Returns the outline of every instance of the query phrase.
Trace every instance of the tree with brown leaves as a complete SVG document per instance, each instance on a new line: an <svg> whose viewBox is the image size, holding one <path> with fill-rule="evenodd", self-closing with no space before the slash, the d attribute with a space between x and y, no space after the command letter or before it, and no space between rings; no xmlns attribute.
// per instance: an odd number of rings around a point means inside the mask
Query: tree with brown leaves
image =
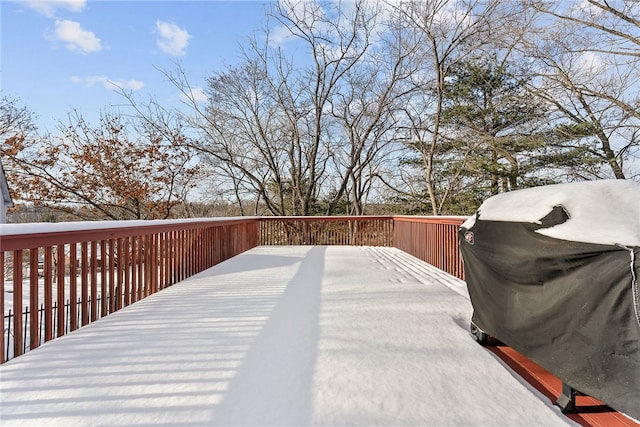
<svg viewBox="0 0 640 427"><path fill-rule="evenodd" d="M75 111L68 115L68 122L59 124L59 134L39 136L17 131L3 137L2 149L3 162L7 162L9 179L17 199L67 212L85 220L108 219L119 220L142 219L162 219L171 217L173 208L185 201L188 190L194 186L194 180L198 169L188 151L183 148L186 136L179 124L169 128L170 132L161 134L143 123L111 113L102 113L98 126L91 126L79 112Z"/></svg>

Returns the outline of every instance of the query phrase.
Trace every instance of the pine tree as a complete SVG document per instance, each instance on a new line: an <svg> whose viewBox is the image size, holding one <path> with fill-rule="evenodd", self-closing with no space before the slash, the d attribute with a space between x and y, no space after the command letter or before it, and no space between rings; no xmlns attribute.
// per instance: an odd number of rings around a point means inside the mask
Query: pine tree
<svg viewBox="0 0 640 427"><path fill-rule="evenodd" d="M524 83L510 70L508 65L501 66L495 61L487 59L459 63L452 71L445 87L445 104L443 120L448 130L441 147L451 153L451 161L441 172L448 173L447 168L461 170L466 182L473 185L474 189L463 190L458 196L458 204L464 199L482 199L492 195L521 188L552 183L572 164L588 162L588 150L563 145L559 130L549 124L550 120L545 102L527 92Z"/></svg>

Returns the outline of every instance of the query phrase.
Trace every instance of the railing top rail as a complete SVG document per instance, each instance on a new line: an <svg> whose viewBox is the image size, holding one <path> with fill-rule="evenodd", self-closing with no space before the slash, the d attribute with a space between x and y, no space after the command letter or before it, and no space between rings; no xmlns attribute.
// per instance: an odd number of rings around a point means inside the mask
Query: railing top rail
<svg viewBox="0 0 640 427"><path fill-rule="evenodd" d="M285 220L290 221L342 221L349 220L353 221L358 220L358 221L365 220L390 220L394 217L390 215L370 215L364 216L344 215L342 216L266 216L260 217L260 221L281 221Z"/></svg>
<svg viewBox="0 0 640 427"><path fill-rule="evenodd" d="M454 225L460 225L469 218L466 216L415 216L397 215L392 217L396 221L410 222L427 223L445 224Z"/></svg>
<svg viewBox="0 0 640 427"><path fill-rule="evenodd" d="M259 221L260 217L234 217L230 218L211 218L199 219L111 221L52 223L4 224L0 227L0 251L3 252L21 249L26 249L87 241L112 239L157 233L215 226L231 225L246 222Z"/></svg>

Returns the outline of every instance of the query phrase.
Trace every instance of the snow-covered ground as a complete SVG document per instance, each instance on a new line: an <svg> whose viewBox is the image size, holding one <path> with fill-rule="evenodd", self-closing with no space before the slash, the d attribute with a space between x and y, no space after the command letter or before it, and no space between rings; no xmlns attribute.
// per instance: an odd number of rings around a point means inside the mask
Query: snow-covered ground
<svg viewBox="0 0 640 427"><path fill-rule="evenodd" d="M257 247L66 336L46 344L0 367L0 424L63 426L114 425L195 426L218 425L511 425L565 425L569 422L550 402L517 377L491 353L474 343L467 331L472 308L462 282L392 247Z"/></svg>

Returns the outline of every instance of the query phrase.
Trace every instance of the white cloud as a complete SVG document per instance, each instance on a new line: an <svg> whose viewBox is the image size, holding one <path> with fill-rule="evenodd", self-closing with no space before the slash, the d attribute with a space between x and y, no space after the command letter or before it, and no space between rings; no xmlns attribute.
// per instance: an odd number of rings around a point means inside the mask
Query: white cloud
<svg viewBox="0 0 640 427"><path fill-rule="evenodd" d="M396 2L399 6L402 0L386 0L382 2L366 2L362 6L353 0L332 0L328 1L310 0L282 0L280 4L284 10L286 15L291 17L293 21L302 22L304 27L312 28L318 34L333 33L337 30L348 34L352 29L353 18L357 13L369 17L375 17L377 26L372 28L375 34L379 36L386 30L385 24L391 15ZM281 46L287 42L295 40L299 30L282 24L275 24L269 28L269 43L273 46Z"/></svg>
<svg viewBox="0 0 640 427"><path fill-rule="evenodd" d="M184 55L190 38L192 37L186 30L179 27L176 24L162 21L156 21L156 29L159 36L157 44L163 52L173 56L180 56Z"/></svg>
<svg viewBox="0 0 640 427"><path fill-rule="evenodd" d="M294 37L289 28L283 25L279 25L274 27L270 30L269 37L269 43L275 46L279 46L289 40L293 40Z"/></svg>
<svg viewBox="0 0 640 427"><path fill-rule="evenodd" d="M594 78L599 75L606 71L606 65L602 57L596 53L588 52L583 52L578 58L577 62L577 66L579 71L586 74L590 78Z"/></svg>
<svg viewBox="0 0 640 427"><path fill-rule="evenodd" d="M66 46L69 50L87 54L88 53L102 51L102 46L101 41L93 32L83 29L78 22L66 20L56 20L54 33L49 36L50 39L64 42Z"/></svg>
<svg viewBox="0 0 640 427"><path fill-rule="evenodd" d="M87 87L92 87L97 84L102 86L107 89L115 89L119 88L121 89L140 90L144 86L144 82L135 79L125 80L119 80L111 79L106 76L98 75L94 75L92 76L87 76L83 77L77 76L72 76L70 80L74 83L81 84Z"/></svg>
<svg viewBox="0 0 640 427"><path fill-rule="evenodd" d="M304 1L292 0L282 0L279 4L285 15L290 17L294 21L303 23L303 26L308 26L318 29L318 17L323 18L326 12L317 0L308 0ZM295 39L292 29L284 25L280 24L272 26L269 30L269 44L276 47ZM334 0L337 5L339 0ZM333 6L331 3L329 7Z"/></svg>
<svg viewBox="0 0 640 427"><path fill-rule="evenodd" d="M196 103L205 102L207 101L208 97L200 87L192 87L191 90L190 96L186 95L183 92L180 96L180 99L185 102L195 101Z"/></svg>
<svg viewBox="0 0 640 427"><path fill-rule="evenodd" d="M24 0L20 2L34 10L46 16L50 17L54 16L57 9L64 9L73 12L79 12L83 10L86 5L86 0Z"/></svg>
<svg viewBox="0 0 640 427"><path fill-rule="evenodd" d="M591 18L596 18L603 15L606 12L601 8L596 6L585 0L581 0L581 1L573 3L569 3L569 11L573 12L573 11L587 15L593 17Z"/></svg>
<svg viewBox="0 0 640 427"><path fill-rule="evenodd" d="M433 21L442 27L446 33L446 28L450 28L453 29L461 27L465 27L472 24L473 19L471 13L469 13L469 7L467 4L457 1L449 2L436 6L433 12Z"/></svg>

